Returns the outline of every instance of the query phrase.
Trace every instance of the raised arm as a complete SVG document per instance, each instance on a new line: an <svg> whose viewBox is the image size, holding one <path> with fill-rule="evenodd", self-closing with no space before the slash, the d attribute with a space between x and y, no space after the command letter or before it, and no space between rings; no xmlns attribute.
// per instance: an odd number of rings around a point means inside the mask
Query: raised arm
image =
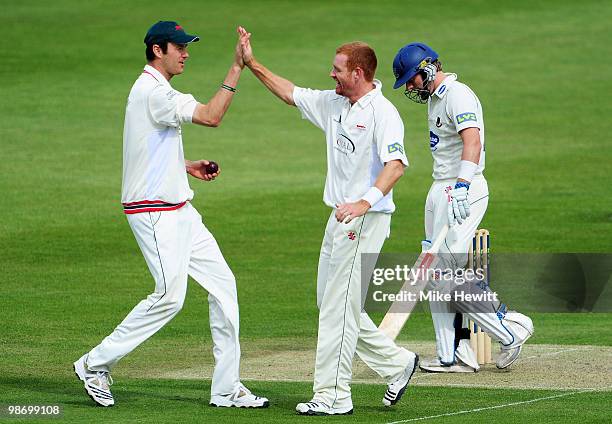
<svg viewBox="0 0 612 424"><path fill-rule="evenodd" d="M240 41L244 63L261 82L274 94L289 105L296 106L293 97L294 83L273 73L263 65L257 61L253 55L252 48L250 44L250 34L243 27L239 27L238 30L240 37Z"/></svg>
<svg viewBox="0 0 612 424"><path fill-rule="evenodd" d="M192 118L192 122L196 124L212 127L219 126L233 99L240 76L241 72L244 67L244 62L242 58L241 38L239 37L236 47L234 60L221 86L207 104L201 103L197 105Z"/></svg>

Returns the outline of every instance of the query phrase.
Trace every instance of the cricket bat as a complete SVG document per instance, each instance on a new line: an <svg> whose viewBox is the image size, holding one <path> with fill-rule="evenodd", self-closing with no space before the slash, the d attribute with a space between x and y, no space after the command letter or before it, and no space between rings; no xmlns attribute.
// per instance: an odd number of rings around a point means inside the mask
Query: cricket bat
<svg viewBox="0 0 612 424"><path fill-rule="evenodd" d="M395 300L379 325L379 329L393 341L401 331L409 317L417 302L417 300L412 301L408 300ZM444 241L450 227L446 224L439 233L431 248L424 252L423 251L411 269L419 271L410 275L427 276L427 270L434 267L438 259L437 255L441 245ZM400 291L420 293L427 283L427 279L416 280L409 278L404 283Z"/></svg>

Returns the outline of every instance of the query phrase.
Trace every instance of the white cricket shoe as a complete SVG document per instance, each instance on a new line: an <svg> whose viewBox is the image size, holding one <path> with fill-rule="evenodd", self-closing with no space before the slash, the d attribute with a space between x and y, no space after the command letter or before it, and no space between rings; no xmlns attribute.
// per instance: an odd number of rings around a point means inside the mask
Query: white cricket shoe
<svg viewBox="0 0 612 424"><path fill-rule="evenodd" d="M508 311L505 315L502 321L503 325L512 333L514 340L510 345L501 347L501 351L496 362L496 367L499 369L505 369L514 363L518 358L522 349L522 345L534 334L534 327L531 319L524 315L514 311Z"/></svg>
<svg viewBox="0 0 612 424"><path fill-rule="evenodd" d="M95 403L101 406L106 407L114 405L114 399L110 390L110 387L113 383L111 376L108 372L98 371L92 371L87 368L86 361L87 353L80 358L80 359L73 363L74 372L77 376L84 384L85 391Z"/></svg>
<svg viewBox="0 0 612 424"><path fill-rule="evenodd" d="M391 406L396 404L400 400L409 384L410 380L415 372L418 366L419 362L419 357L416 353L414 358L413 363L408 365L399 379L393 382L388 384L388 387L383 398L383 404L386 406Z"/></svg>
<svg viewBox="0 0 612 424"><path fill-rule="evenodd" d="M422 371L434 373L470 373L477 372L479 369L474 368L466 364L459 360L455 364L451 365L445 365L438 359L440 358L436 358L428 361L422 361L419 363L419 367Z"/></svg>
<svg viewBox="0 0 612 424"><path fill-rule="evenodd" d="M269 405L269 401L267 398L256 396L241 383L240 384L234 393L227 395L215 395L211 396L210 402L210 406L221 407L256 408L267 408Z"/></svg>
<svg viewBox="0 0 612 424"><path fill-rule="evenodd" d="M332 408L326 405L325 403L316 401L311 401L309 402L301 403L297 404L296 409L299 415L350 415L354 412L352 406L344 408Z"/></svg>

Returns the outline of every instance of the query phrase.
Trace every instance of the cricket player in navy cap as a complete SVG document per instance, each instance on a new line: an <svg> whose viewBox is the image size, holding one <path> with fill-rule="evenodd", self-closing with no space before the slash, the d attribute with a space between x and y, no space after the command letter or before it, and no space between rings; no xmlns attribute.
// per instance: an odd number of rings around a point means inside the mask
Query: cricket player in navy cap
<svg viewBox="0 0 612 424"><path fill-rule="evenodd" d="M187 34L176 21L160 21L151 27L145 37L147 64L132 87L127 102L124 125L122 203L126 217L155 282L155 290L137 305L108 337L74 363L74 369L89 396L100 406L113 406L115 401L110 389L112 382L110 373L117 362L154 334L173 318L183 307L189 275L208 292L209 312L215 366L212 378L210 404L215 406L259 408L268 406L268 399L252 394L239 380L240 347L239 342L239 314L235 277L226 262L214 237L203 223L201 216L191 203L194 193L190 188L187 175L206 181L213 181L221 170L210 170L207 160L190 161L184 158L181 125L191 123L211 127L219 126L233 98L244 63L238 44L231 66L219 89L208 103L200 103L192 95L179 92L170 86L170 79L183 73L188 56L188 45L199 40L198 36Z"/></svg>

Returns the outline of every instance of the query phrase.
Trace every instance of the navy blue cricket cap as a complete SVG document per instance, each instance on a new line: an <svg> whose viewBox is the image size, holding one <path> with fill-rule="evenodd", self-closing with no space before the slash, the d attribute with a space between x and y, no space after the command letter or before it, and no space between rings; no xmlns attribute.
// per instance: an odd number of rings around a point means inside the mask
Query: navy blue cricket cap
<svg viewBox="0 0 612 424"><path fill-rule="evenodd" d="M163 42L171 42L177 44L186 44L199 41L200 38L198 36L186 34L182 27L176 21L159 21L149 29L144 39L144 43L147 45L155 44Z"/></svg>

